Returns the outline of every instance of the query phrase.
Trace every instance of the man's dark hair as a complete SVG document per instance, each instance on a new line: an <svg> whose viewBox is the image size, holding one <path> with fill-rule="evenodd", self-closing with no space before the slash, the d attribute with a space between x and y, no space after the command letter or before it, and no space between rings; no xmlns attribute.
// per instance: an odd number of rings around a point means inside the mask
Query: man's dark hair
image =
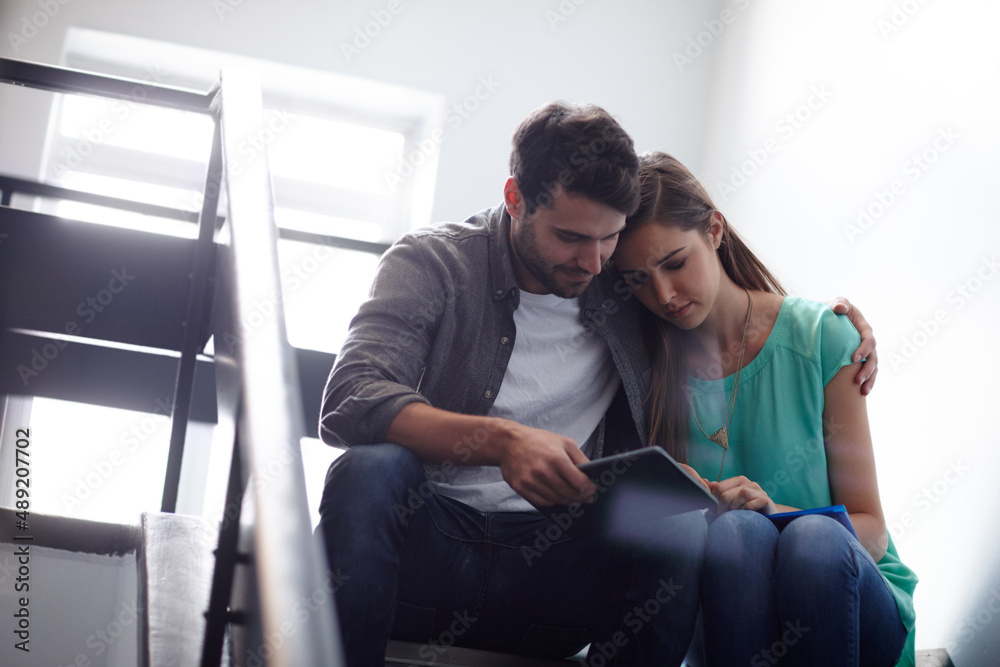
<svg viewBox="0 0 1000 667"><path fill-rule="evenodd" d="M513 134L513 148L509 163L511 174L517 182L526 202L526 213L530 216L537 208L552 206L556 188L561 185L566 192L584 196L626 214L632 214L639 206L638 160L632 139L611 115L601 108L593 104L573 105L557 100L535 110L519 126Z"/></svg>

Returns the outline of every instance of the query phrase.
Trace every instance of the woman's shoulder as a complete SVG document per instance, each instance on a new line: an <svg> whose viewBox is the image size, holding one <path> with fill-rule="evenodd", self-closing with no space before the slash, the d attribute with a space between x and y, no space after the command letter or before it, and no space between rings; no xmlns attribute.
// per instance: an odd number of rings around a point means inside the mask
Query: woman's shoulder
<svg viewBox="0 0 1000 667"><path fill-rule="evenodd" d="M781 316L787 320L783 329L785 333L783 344L797 353L813 360L830 371L852 362L851 356L860 342L860 336L847 316L835 314L828 304L817 301L789 295L783 302Z"/></svg>
<svg viewBox="0 0 1000 667"><path fill-rule="evenodd" d="M837 315L827 303L796 296L786 296L781 304L784 314L797 329L835 335L839 332L846 332L855 331L853 326L845 315Z"/></svg>

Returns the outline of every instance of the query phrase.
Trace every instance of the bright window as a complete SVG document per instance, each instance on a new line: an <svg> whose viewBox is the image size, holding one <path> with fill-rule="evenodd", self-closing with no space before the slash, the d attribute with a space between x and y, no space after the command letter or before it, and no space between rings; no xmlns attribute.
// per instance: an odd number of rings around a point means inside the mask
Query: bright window
<svg viewBox="0 0 1000 667"><path fill-rule="evenodd" d="M211 89L223 67L237 66L254 70L262 82L265 123L272 131L266 138L278 227L300 232L384 244L429 221L436 169L436 152L410 164L404 158L442 126L444 107L443 97L398 86L99 31L71 27L64 52L64 66L159 84L202 90ZM42 180L74 189L195 212L200 210L214 127L211 117L143 105L140 93L132 100L114 100L72 95L54 95ZM36 511L104 521L135 522L142 511L159 510L170 432L168 417L38 398L28 404L35 435L37 478L46 481L37 498ZM278 250L289 339L294 346L336 353L343 341L349 321L365 297L378 260L379 247L366 252L282 238ZM212 443L212 425L190 423L177 510L217 518L221 512L230 452L222 443ZM193 238L197 229L189 223L133 214L70 201L40 201L38 209L78 220ZM317 451L316 441L306 440L310 463L330 460L337 452ZM261 145L240 145L241 154L257 153ZM310 494L314 512L318 499L313 488Z"/></svg>

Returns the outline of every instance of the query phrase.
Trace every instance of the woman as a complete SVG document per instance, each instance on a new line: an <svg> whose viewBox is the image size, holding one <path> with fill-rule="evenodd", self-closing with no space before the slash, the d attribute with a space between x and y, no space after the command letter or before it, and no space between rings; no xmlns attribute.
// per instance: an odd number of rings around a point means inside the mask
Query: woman
<svg viewBox="0 0 1000 667"><path fill-rule="evenodd" d="M879 497L864 397L853 379L858 367L851 358L860 338L849 322L822 304L786 295L779 283L744 244L691 173L669 154L651 153L641 159L642 200L638 211L628 218L613 258L626 284L654 316L649 327L654 363L651 440L694 468L719 500L719 515L710 528L702 590L706 657L710 665L876 665L913 664L913 591L917 578L900 561L887 532ZM844 504L858 538L828 516L801 516L779 532L765 514Z"/></svg>

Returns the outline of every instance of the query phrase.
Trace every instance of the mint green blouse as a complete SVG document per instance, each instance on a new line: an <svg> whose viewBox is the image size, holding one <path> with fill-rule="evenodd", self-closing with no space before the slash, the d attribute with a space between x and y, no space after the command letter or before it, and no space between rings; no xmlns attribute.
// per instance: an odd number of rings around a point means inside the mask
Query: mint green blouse
<svg viewBox="0 0 1000 667"><path fill-rule="evenodd" d="M775 503L803 509L832 505L823 432L824 387L843 366L852 364L851 356L861 339L848 318L834 314L825 304L796 297L785 297L772 330L759 354L743 368L728 439L729 448L721 475L722 479L742 475L758 483ZM695 415L706 433L711 434L723 425L734 374L719 380L707 381L691 377L688 382L694 414L689 418L688 463L710 481L719 478L723 450L704 435L695 420ZM908 639L899 665L914 665L914 610L912 597L918 577L901 562L890 536L888 550L877 564L895 599Z"/></svg>

